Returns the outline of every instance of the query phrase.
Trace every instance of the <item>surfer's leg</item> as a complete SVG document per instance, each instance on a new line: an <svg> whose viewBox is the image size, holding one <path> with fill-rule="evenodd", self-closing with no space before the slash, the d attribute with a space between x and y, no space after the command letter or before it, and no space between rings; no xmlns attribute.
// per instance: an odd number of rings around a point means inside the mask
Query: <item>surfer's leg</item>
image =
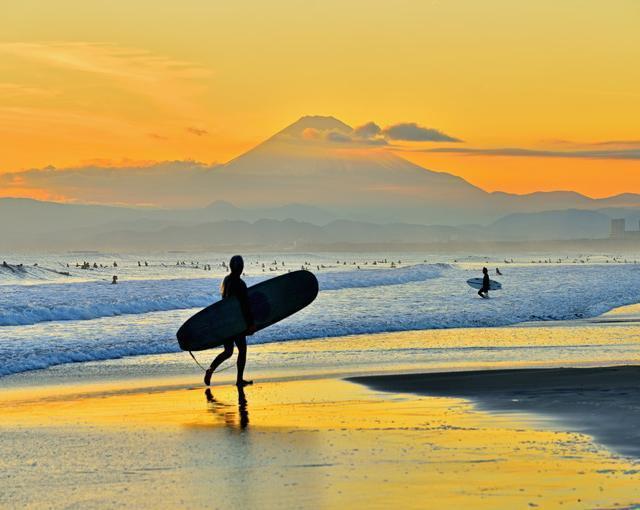
<svg viewBox="0 0 640 510"><path fill-rule="evenodd" d="M224 344L224 351L219 354L214 360L211 364L209 369L206 370L204 380L205 385L209 386L213 372L217 369L219 365L232 356L233 352L233 342L229 342Z"/></svg>
<svg viewBox="0 0 640 510"><path fill-rule="evenodd" d="M247 381L243 379L246 362L246 356L247 350L246 337L239 337L235 342L238 348L237 369L237 386L244 386L253 382L251 381Z"/></svg>
<svg viewBox="0 0 640 510"><path fill-rule="evenodd" d="M211 365L211 368L215 371L220 364L232 356L234 347L233 346L233 342L229 342L224 344L224 349L214 360Z"/></svg>

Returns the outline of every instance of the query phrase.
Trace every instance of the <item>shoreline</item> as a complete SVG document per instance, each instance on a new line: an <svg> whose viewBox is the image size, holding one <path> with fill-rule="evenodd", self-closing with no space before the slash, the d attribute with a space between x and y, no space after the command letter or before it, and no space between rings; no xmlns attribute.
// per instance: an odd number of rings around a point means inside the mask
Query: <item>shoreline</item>
<svg viewBox="0 0 640 510"><path fill-rule="evenodd" d="M470 328L451 328L412 330L281 341L249 344L251 354L310 350L324 351L326 346L345 346L339 350L359 349L362 343L366 342L382 349L394 348L395 338L401 348L409 338L411 347L424 345L427 351L432 344L439 345L442 337L472 337L476 339L465 348L481 347L486 341L494 344L502 332L514 336L523 330L552 331L557 328L582 328L628 326L640 323L640 303L613 308L597 316L581 319L547 321L543 320L523 322L504 326L485 326ZM93 381L108 380L136 380L167 375L171 377L189 377L200 371L184 351L173 352L135 355L97 360L71 362L5 375L0 378L6 387L33 386L82 382L86 379ZM627 357L616 359L587 361L579 360L564 361L572 366L621 365L630 362ZM326 373L328 377L357 375L350 366L342 370L327 370L331 363L312 371L310 375L317 376ZM459 365L456 370L488 368L504 368L504 364L488 362L484 366L474 366L467 363ZM379 368L368 362L368 373L384 372L388 373L394 369L383 364ZM202 362L212 356L212 351L195 352L196 357ZM551 366L555 361L528 363L534 367ZM260 366L258 377L268 377L269 367ZM413 368L397 363L397 369L419 372L420 368ZM227 383L233 379L225 374L220 380ZM278 366L279 372L286 367Z"/></svg>
<svg viewBox="0 0 640 510"><path fill-rule="evenodd" d="M509 370L491 370L422 374L404 374L352 377L346 380L362 384L376 391L422 395L465 398L475 403L479 409L495 413L519 414L524 413L549 417L563 429L587 434L619 454L640 459L640 431L637 426L640 420L640 366L616 366L618 367L521 369Z"/></svg>
<svg viewBox="0 0 640 510"><path fill-rule="evenodd" d="M331 337L330 342L340 341L348 335L368 336L409 330L435 338L433 331L448 328L452 334L466 335L473 329L481 328L485 331L498 326L502 332L511 327L531 327L531 319L539 319L535 326L544 328L558 325L555 319L593 316L598 313L612 310L613 306L638 301L638 287L635 279L640 271L618 266L596 271L590 267L548 267L543 271L529 265L514 266L504 281L511 290L481 301L464 281L475 270L465 263L443 269L437 264L420 264L404 261L407 265L400 269L367 272L352 270L347 265L344 271L324 274L328 291L321 293L316 304L286 321L259 333L252 340L256 342ZM0 332L0 348L6 361L0 371L3 375L65 363L176 351L175 331L195 310L182 307L209 302L214 289L206 277L196 285L181 279L169 285L165 281L151 280L139 285L134 282L125 282L120 288L107 284L58 287L46 285L28 286L10 286L5 289L3 325ZM621 280L618 286L605 286L595 295L586 283L592 275L597 282ZM254 269L261 270L254 260ZM580 324L574 320L566 325Z"/></svg>

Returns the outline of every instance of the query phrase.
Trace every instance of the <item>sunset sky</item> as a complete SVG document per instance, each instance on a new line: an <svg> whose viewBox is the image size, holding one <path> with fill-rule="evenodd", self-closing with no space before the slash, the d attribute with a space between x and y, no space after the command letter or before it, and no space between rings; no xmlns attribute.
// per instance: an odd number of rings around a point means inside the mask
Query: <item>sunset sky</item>
<svg viewBox="0 0 640 510"><path fill-rule="evenodd" d="M637 0L493 1L309 1L113 0L106 2L79 0L23 0L3 5L0 28L0 173L50 166L62 168L95 164L132 166L167 160L228 161L304 115L331 115L355 127L371 121L384 128L406 122L436 130L462 142L396 140L386 148L427 168L458 174L483 189L522 193L540 190L571 189L596 197L640 190L640 4Z"/></svg>

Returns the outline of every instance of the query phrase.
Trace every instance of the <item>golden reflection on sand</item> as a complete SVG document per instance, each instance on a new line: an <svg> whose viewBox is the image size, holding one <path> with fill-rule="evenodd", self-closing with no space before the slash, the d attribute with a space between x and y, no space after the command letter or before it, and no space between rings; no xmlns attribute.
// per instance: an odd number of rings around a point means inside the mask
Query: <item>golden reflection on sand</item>
<svg viewBox="0 0 640 510"><path fill-rule="evenodd" d="M127 485L127 501L162 506L306 506L330 508L345 507L451 508L608 507L640 502L640 471L633 462L615 457L583 435L545 430L524 418L478 412L467 400L376 393L361 386L335 379L258 383L239 393L236 387L179 387L163 390L149 386L140 389L106 388L82 395L81 389L62 397L53 390L27 396L25 390L0 394L2 417L3 450L14 448L10 438L16 431L41 441L62 431L80 439L86 434L99 438L86 447L101 450L97 460L86 460L87 450L42 449L40 455L61 456L57 464L78 462L78 457L100 471L106 461L112 476L124 465L139 460L144 466L153 460L164 468L130 476L112 487ZM76 483L80 496L90 490L71 468L60 474L61 479ZM107 482L101 489L112 498L119 499ZM130 445L120 459L115 453L122 444ZM32 503L38 502L38 488L30 499L19 500ZM12 468L4 450L3 468ZM158 489L149 492L150 482Z"/></svg>

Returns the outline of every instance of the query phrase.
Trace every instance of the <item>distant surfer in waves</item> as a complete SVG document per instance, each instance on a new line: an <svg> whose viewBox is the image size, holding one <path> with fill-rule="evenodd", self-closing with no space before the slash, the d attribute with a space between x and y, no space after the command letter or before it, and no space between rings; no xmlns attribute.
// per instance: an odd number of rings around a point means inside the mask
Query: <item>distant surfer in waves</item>
<svg viewBox="0 0 640 510"><path fill-rule="evenodd" d="M246 284L241 278L244 267L244 263L243 259L240 255L236 255L231 258L229 265L230 274L225 277L221 285L221 293L223 298L234 296L238 298L244 318L248 326L246 334L251 335L256 331L255 323L251 312ZM237 386L242 387L252 383L252 381L247 381L243 378L246 361L247 344L245 335L239 337L224 344L224 351L217 356L205 372L204 383L209 387L212 375L221 363L233 356L234 342L238 349L237 370Z"/></svg>
<svg viewBox="0 0 640 510"><path fill-rule="evenodd" d="M483 283L481 288L478 292L479 296L485 299L489 298L489 294L488 293L490 289L490 280L487 267L483 267Z"/></svg>

